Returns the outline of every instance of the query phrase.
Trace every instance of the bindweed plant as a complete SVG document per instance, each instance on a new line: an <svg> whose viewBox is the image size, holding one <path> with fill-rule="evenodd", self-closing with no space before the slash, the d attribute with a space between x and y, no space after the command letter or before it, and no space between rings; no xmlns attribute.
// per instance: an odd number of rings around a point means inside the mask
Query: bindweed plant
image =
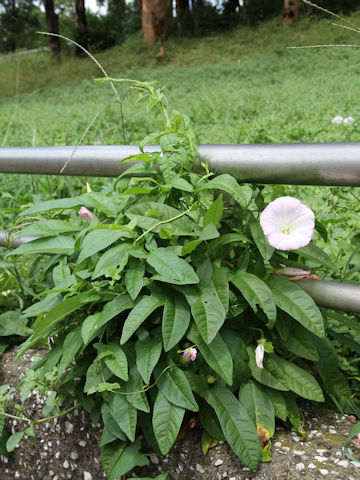
<svg viewBox="0 0 360 480"><path fill-rule="evenodd" d="M41 237L9 253L10 257L50 253L47 270L52 275L53 287L43 293L38 301L24 311L22 316L33 320L32 334L20 347L18 357L35 345L44 345L51 337L50 350L27 374L19 386L22 404L10 411L13 391L6 386L1 386L0 418L13 417L27 421L28 429L14 434L5 441L8 451L14 448L26 432L32 434L37 421L25 416L23 403L34 388L47 393L43 421L64 414L79 405L90 413L93 423L103 425L101 452L104 471L110 480L114 480L136 466L147 465L148 459L143 452L145 438L151 451L166 455L176 440L187 410L196 413L203 428L203 446L205 451L214 440L226 440L240 460L249 468L255 469L261 461L269 461L276 417L304 434L302 418L296 402L302 398L317 403L327 400L343 411L360 411L346 379L339 369L339 359L327 336L327 323L312 298L293 282L280 275L309 274L309 269L323 272L335 268L328 256L314 245L294 241L304 233L295 216L305 210L314 229L313 213L298 201L283 199L282 214L290 204L287 218L282 217L278 232L268 225L277 213L273 205L262 220L272 232L271 247L258 220L265 204L259 186L240 185L229 173L216 176L204 165L195 171L196 140L188 118L169 108L162 90L149 83L119 80L130 84L130 93L147 102L148 107L162 122L159 130L144 139L139 154L122 161L123 171L111 186L95 192L90 188L81 196L38 203L21 213L23 217L44 217L23 229L22 235L37 235ZM278 237L291 236L291 251L283 250ZM145 145L160 144L160 150L149 152Z"/></svg>

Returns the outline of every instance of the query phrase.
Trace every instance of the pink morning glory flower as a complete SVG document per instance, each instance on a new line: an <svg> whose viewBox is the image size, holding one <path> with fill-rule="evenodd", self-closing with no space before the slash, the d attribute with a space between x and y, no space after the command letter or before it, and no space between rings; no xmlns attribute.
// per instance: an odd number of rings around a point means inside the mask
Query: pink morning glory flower
<svg viewBox="0 0 360 480"><path fill-rule="evenodd" d="M331 124L339 124L343 123L344 120L342 116L338 115L333 118L331 122L333 123Z"/></svg>
<svg viewBox="0 0 360 480"><path fill-rule="evenodd" d="M255 352L255 358L256 364L258 367L259 368L264 368L263 365L263 361L264 357L265 349L263 344L260 344L256 347Z"/></svg>
<svg viewBox="0 0 360 480"><path fill-rule="evenodd" d="M312 237L315 224L315 217L314 212L297 199L289 196L278 198L272 202L265 208L260 217L260 225L271 246L280 250L294 250L306 246L310 241Z"/></svg>
<svg viewBox="0 0 360 480"><path fill-rule="evenodd" d="M345 118L343 122L345 124L349 124L354 123L355 119L351 116L348 116L350 117Z"/></svg>
<svg viewBox="0 0 360 480"><path fill-rule="evenodd" d="M197 354L197 349L192 347L191 347L189 348L188 348L184 351L182 356L184 361L188 362L191 361L195 361Z"/></svg>
<svg viewBox="0 0 360 480"><path fill-rule="evenodd" d="M85 220L89 221L93 220L94 216L95 215L86 208L87 207L82 206L78 212L78 214L84 218Z"/></svg>

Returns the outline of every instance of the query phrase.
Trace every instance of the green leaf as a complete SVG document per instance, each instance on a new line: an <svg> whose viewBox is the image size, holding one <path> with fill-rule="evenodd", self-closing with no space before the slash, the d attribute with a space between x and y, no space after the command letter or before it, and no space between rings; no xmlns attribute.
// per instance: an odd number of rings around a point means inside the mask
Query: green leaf
<svg viewBox="0 0 360 480"><path fill-rule="evenodd" d="M272 292L276 305L291 316L311 332L321 338L325 338L325 333L322 315L312 298L293 282L289 281L284 278L273 275L267 282Z"/></svg>
<svg viewBox="0 0 360 480"><path fill-rule="evenodd" d="M193 395L190 385L183 371L179 367L173 366L158 378L158 387L159 389L168 401L176 405L192 411L198 411L198 406Z"/></svg>
<svg viewBox="0 0 360 480"><path fill-rule="evenodd" d="M123 344L127 341L142 323L158 308L163 305L163 300L156 295L150 295L141 297L129 314L124 324L121 338L120 343Z"/></svg>
<svg viewBox="0 0 360 480"><path fill-rule="evenodd" d="M225 437L230 446L239 459L250 469L255 469L258 465L260 458L260 447L259 440L256 428L254 424L251 420L246 411L232 393L226 388L220 385L216 385L206 392L206 400L215 411L221 425Z"/></svg>
<svg viewBox="0 0 360 480"><path fill-rule="evenodd" d="M166 281L168 283L173 283L181 285L188 284L195 284L199 283L199 279L192 267L187 261L178 257L172 249L168 248L159 248L152 251L146 260L160 275L162 281ZM159 279L159 277L155 275L154 279Z"/></svg>
<svg viewBox="0 0 360 480"><path fill-rule="evenodd" d="M195 322L204 340L208 345L212 341L223 324L225 320L226 314L223 306L217 295L216 291L211 281L209 287L202 287L197 289L188 287L185 289L180 290L186 296L187 300L190 305L192 314Z"/></svg>
<svg viewBox="0 0 360 480"><path fill-rule="evenodd" d="M230 296L229 288L229 284L227 276L227 272L226 268L222 267L214 266L213 269L213 274L212 279L215 289L220 300L225 310L226 314L228 313L229 305L229 294Z"/></svg>
<svg viewBox="0 0 360 480"><path fill-rule="evenodd" d="M98 351L104 355L103 358L106 365L111 372L116 376L124 381L128 381L128 365L127 358L123 350L117 344L113 343L109 343L105 345L97 342L94 346L96 347Z"/></svg>
<svg viewBox="0 0 360 480"><path fill-rule="evenodd" d="M243 234L239 233L228 233L230 234L226 234L222 235L218 238L209 243L209 250L212 256L217 252L217 249L219 249L224 246L228 244L235 243L249 243L249 239Z"/></svg>
<svg viewBox="0 0 360 480"><path fill-rule="evenodd" d="M242 208L246 208L250 201L252 196L252 188L246 185L239 185L235 178L228 174L222 174L209 181L201 183L198 188L200 191L206 189L219 189L224 191L228 193L239 203Z"/></svg>
<svg viewBox="0 0 360 480"><path fill-rule="evenodd" d="M315 364L315 368L320 377L325 390L338 405L339 409L344 408L351 394L351 390L344 374L340 371L339 364L339 358L334 348L328 339L320 339L315 337L315 343L320 357L319 361Z"/></svg>
<svg viewBox="0 0 360 480"><path fill-rule="evenodd" d="M34 325L34 332L24 344L20 348L17 358L18 358L27 350L46 334L60 321L68 315L79 308L88 303L99 300L100 296L95 296L88 292L85 292L65 299L60 303L58 304L44 316L37 320Z"/></svg>
<svg viewBox="0 0 360 480"><path fill-rule="evenodd" d="M183 178L179 177L174 177L171 181L163 186L164 187L172 187L182 191L193 193L193 186L187 181Z"/></svg>
<svg viewBox="0 0 360 480"><path fill-rule="evenodd" d="M130 375L129 380L126 384L127 400L138 410L140 410L146 413L150 413L150 408L148 402L146 394L143 390L144 390L144 386L143 381L140 374L135 364L130 370Z"/></svg>
<svg viewBox="0 0 360 480"><path fill-rule="evenodd" d="M286 401L283 394L280 392L276 390L274 390L270 388L266 388L266 391L265 389L267 395L271 400L274 410L275 416L284 422L286 422L287 414L287 406Z"/></svg>
<svg viewBox="0 0 360 480"><path fill-rule="evenodd" d="M199 333L196 328L192 327L187 336L188 336L189 340L197 346L208 365L225 380L228 385L232 385L233 377L233 360L230 352L219 333L217 334L210 344L206 344Z"/></svg>
<svg viewBox="0 0 360 480"><path fill-rule="evenodd" d="M135 442L135 435L137 420L137 410L128 402L124 396L120 394L112 393L110 399L110 411L112 416L117 423L121 430L124 432L131 442Z"/></svg>
<svg viewBox="0 0 360 480"><path fill-rule="evenodd" d="M12 310L8 310L0 315L0 336L7 336L16 335L25 336L32 332L26 325L28 320L20 312Z"/></svg>
<svg viewBox="0 0 360 480"><path fill-rule="evenodd" d="M185 409L169 402L159 390L154 405L152 421L155 437L161 452L164 456L167 454L177 438L183 420Z"/></svg>
<svg viewBox="0 0 360 480"><path fill-rule="evenodd" d="M259 223L253 219L252 219L249 224L252 237L261 255L264 260L269 260L272 256L275 250L269 243Z"/></svg>
<svg viewBox="0 0 360 480"><path fill-rule="evenodd" d="M352 429L349 434L345 444L344 447L344 451L348 459L352 461L359 462L359 459L355 458L351 452L349 448L349 443L352 438L356 436L357 438L360 433L360 422L358 422Z"/></svg>
<svg viewBox="0 0 360 480"><path fill-rule="evenodd" d="M124 232L121 230L111 230L94 230L89 232L85 237L82 242L81 247L81 251L79 256L77 262L80 263L87 258L102 250L103 250L115 242L122 237Z"/></svg>
<svg viewBox="0 0 360 480"><path fill-rule="evenodd" d="M280 380L272 374L273 372L268 371L266 363L268 359L268 355L265 355L264 366L266 368L259 368L255 361L255 356L252 346L247 347L249 362L249 366L252 374L255 379L262 384L274 389L283 391L287 391L290 389L286 385L284 381Z"/></svg>
<svg viewBox="0 0 360 480"><path fill-rule="evenodd" d="M142 288L144 283L145 267L145 263L131 258L128 263L128 267L125 274L125 285L128 292L132 300L135 301Z"/></svg>
<svg viewBox="0 0 360 480"><path fill-rule="evenodd" d="M20 232L19 237L37 235L44 236L53 236L57 234L77 231L81 229L80 225L78 225L74 222L69 222L62 220L44 220L32 224L27 227Z"/></svg>
<svg viewBox="0 0 360 480"><path fill-rule="evenodd" d="M17 432L11 435L7 440L6 444L6 448L8 452L12 452L20 442L26 432L24 431L20 431L22 432Z"/></svg>
<svg viewBox="0 0 360 480"><path fill-rule="evenodd" d="M82 203L88 207L92 207L103 212L109 217L117 217L117 211L116 207L114 203L114 199L107 196L100 192L88 192L80 197L82 201Z"/></svg>
<svg viewBox="0 0 360 480"><path fill-rule="evenodd" d="M275 417L273 405L270 398L267 394L267 390L265 390L251 381L241 386L239 392L239 402L243 405L252 421L254 422L257 427L258 432L263 439L264 435L268 441L273 436L275 429Z"/></svg>
<svg viewBox="0 0 360 480"><path fill-rule="evenodd" d="M141 444L141 440L139 437L134 444L128 447L126 442L117 441L103 446L101 450L101 456L102 464L108 480L117 480L117 479L131 470L136 466L142 466L150 464L148 458L139 452Z"/></svg>
<svg viewBox="0 0 360 480"><path fill-rule="evenodd" d="M316 362L320 359L315 345L314 344L314 337L312 333L307 330L299 324L292 321L291 326L289 333L283 343L284 346L291 352L303 358Z"/></svg>
<svg viewBox="0 0 360 480"><path fill-rule="evenodd" d="M92 278L93 280L98 278L103 275L108 276L112 276L114 272L114 268L116 270L119 265L125 266L127 262L129 254L135 256L139 258L145 258L146 254L139 248L133 247L132 244L124 242L116 246L111 248L101 255L96 265Z"/></svg>
<svg viewBox="0 0 360 480"><path fill-rule="evenodd" d="M142 340L138 340L135 344L136 358L136 364L139 372L145 383L148 384L152 373L154 368L158 362L162 351L162 344L161 340L148 336Z"/></svg>
<svg viewBox="0 0 360 480"><path fill-rule="evenodd" d="M68 366L71 362L82 346L83 342L81 334L81 327L79 326L66 335L63 345L63 352L61 360L59 366L59 372L63 372Z"/></svg>
<svg viewBox="0 0 360 480"><path fill-rule="evenodd" d="M84 343L87 344L96 336L100 329L102 327L113 318L118 315L124 311L133 308L133 302L127 294L122 294L105 304L102 312L91 315L87 317L83 323L81 330L81 333Z"/></svg>
<svg viewBox="0 0 360 480"><path fill-rule="evenodd" d="M162 333L164 348L166 352L172 349L184 336L190 322L190 309L183 297L176 294L165 296L165 303L162 320Z"/></svg>
<svg viewBox="0 0 360 480"><path fill-rule="evenodd" d="M38 203L32 207L29 208L21 212L21 216L32 215L39 214L37 213L42 213L54 210L58 210L71 209L83 205L81 197L75 198L70 198L51 200L46 201Z"/></svg>
<svg viewBox="0 0 360 480"><path fill-rule="evenodd" d="M230 280L239 290L255 312L256 314L257 310L256 305L259 305L269 319L267 326L271 329L275 325L276 319L276 306L270 289L261 279L254 275L243 271L239 271L232 276Z"/></svg>
<svg viewBox="0 0 360 480"><path fill-rule="evenodd" d="M184 215L179 218L173 219L184 213L179 210L164 204L153 202L148 202L135 205L127 210L126 214L129 219L136 218L137 222L137 226L145 230L152 229L152 231L158 233L162 226L166 225L173 231L174 235L184 236L196 236L198 233L198 228L196 223L191 220L188 216ZM163 222L159 226L159 222Z"/></svg>
<svg viewBox="0 0 360 480"><path fill-rule="evenodd" d="M198 235L198 239L185 243L185 244L182 248L182 255L185 256L187 255L197 248L203 241L210 240L214 239L219 237L219 233L214 224L210 223L211 224L206 225L203 229Z"/></svg>
<svg viewBox="0 0 360 480"><path fill-rule="evenodd" d="M32 255L41 253L56 254L62 254L69 255L74 252L74 247L75 243L73 239L69 237L63 236L58 236L56 237L49 237L37 239L27 243L20 245L16 250L12 251L7 254L8 256L17 255Z"/></svg>
<svg viewBox="0 0 360 480"><path fill-rule="evenodd" d="M313 376L293 363L286 360L271 353L270 358L282 372L282 378L279 380L290 388L289 389L304 398L319 402L324 402L324 397L322 391L318 383Z"/></svg>
<svg viewBox="0 0 360 480"><path fill-rule="evenodd" d="M293 427L296 431L296 432L300 434L304 434L306 433L303 427L303 419L296 402L294 395L290 393L285 393L287 394L284 394L286 401L287 414L290 422Z"/></svg>
<svg viewBox="0 0 360 480"><path fill-rule="evenodd" d="M120 428L115 420L112 416L111 412L110 405L104 401L101 407L101 416L104 424L104 428L102 440L101 439L102 446L113 441L113 440L118 439L125 441L126 437L124 433Z"/></svg>
<svg viewBox="0 0 360 480"><path fill-rule="evenodd" d="M294 251L294 253L298 253L298 254L323 266L328 267L331 271L335 271L337 267L330 258L323 250L316 246L310 243L306 246L301 248Z"/></svg>
<svg viewBox="0 0 360 480"><path fill-rule="evenodd" d="M223 213L224 206L223 203L222 195L219 195L216 200L205 213L203 223L203 227L204 227L209 224L213 223L215 225L219 222L221 221Z"/></svg>

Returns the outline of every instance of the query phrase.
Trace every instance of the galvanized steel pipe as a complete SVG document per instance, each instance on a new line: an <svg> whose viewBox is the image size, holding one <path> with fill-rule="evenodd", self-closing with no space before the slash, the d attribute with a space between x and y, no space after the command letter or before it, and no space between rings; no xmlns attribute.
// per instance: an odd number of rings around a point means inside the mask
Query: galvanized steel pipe
<svg viewBox="0 0 360 480"><path fill-rule="evenodd" d="M210 170L216 173L230 173L241 182L275 184L360 186L360 142L348 143L279 144L225 145L199 145L195 169L201 169L201 162L207 162ZM0 147L0 173L10 173L58 175L67 161L67 166L61 174L79 176L115 177L132 164L128 163L119 168L120 160L140 152L138 146L78 146L75 151L73 146L36 147ZM159 151L159 146L147 146L144 151Z"/></svg>

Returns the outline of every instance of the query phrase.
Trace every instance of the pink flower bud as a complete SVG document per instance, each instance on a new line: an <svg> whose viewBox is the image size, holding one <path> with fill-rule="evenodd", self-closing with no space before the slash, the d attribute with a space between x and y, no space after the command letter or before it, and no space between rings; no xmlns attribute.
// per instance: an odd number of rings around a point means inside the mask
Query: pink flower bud
<svg viewBox="0 0 360 480"><path fill-rule="evenodd" d="M311 274L311 271L307 271L296 268L289 267L285 267L282 271L282 274L288 276L296 276L307 275Z"/></svg>
<svg viewBox="0 0 360 480"><path fill-rule="evenodd" d="M192 347L191 347L189 348L188 348L184 351L182 356L184 361L187 362L191 361L195 361L197 354L197 349Z"/></svg>
<svg viewBox="0 0 360 480"><path fill-rule="evenodd" d="M345 118L343 122L345 124L350 124L354 123L355 119L351 116L350 116L346 118Z"/></svg>
<svg viewBox="0 0 360 480"><path fill-rule="evenodd" d="M260 368L264 368L262 363L264 358L265 349L263 344L261 344L257 346L255 350L255 357L256 365Z"/></svg>
<svg viewBox="0 0 360 480"><path fill-rule="evenodd" d="M11 294L11 290L6 290L8 291L2 291L1 294L2 295L6 297L10 294Z"/></svg>
<svg viewBox="0 0 360 480"><path fill-rule="evenodd" d="M89 221L93 220L94 216L95 215L86 208L87 207L82 206L78 212L78 214L84 218L85 220Z"/></svg>

